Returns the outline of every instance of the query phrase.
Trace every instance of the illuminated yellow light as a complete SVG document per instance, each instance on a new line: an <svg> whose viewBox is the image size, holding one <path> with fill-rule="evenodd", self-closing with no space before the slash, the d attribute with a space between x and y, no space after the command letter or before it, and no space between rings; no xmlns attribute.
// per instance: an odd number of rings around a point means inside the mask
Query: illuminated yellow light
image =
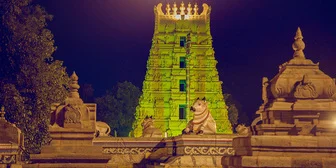
<svg viewBox="0 0 336 168"><path fill-rule="evenodd" d="M182 15L174 15L174 18L177 20L182 20ZM183 15L183 19L185 20L189 20L190 19L190 15Z"/></svg>

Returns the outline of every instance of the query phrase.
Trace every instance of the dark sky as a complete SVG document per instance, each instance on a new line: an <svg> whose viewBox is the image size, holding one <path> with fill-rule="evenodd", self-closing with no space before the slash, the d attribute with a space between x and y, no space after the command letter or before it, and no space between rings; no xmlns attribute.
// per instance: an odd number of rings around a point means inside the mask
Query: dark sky
<svg viewBox="0 0 336 168"><path fill-rule="evenodd" d="M291 47L297 26L301 27L306 45L305 53L307 58L311 59L315 62L320 62L320 68L330 76L335 77L336 69L336 14L332 1L287 0L192 0L189 2L207 3L212 7L211 20L211 30L216 58L218 62L217 68L224 87L233 95L236 100L242 104L242 110L252 116L261 104L261 80L264 75L270 79L278 72L278 66L292 58L293 52ZM54 55L56 59L63 60L68 72L76 71L80 79L80 84L88 83L93 85L96 96L100 96L118 82L129 81L141 88L146 70L146 64L149 54L154 26L154 18L153 7L160 2L175 2L170 0L41 0L34 1L45 7L48 12L54 16L53 21L49 23L48 27L53 32L58 49Z"/></svg>

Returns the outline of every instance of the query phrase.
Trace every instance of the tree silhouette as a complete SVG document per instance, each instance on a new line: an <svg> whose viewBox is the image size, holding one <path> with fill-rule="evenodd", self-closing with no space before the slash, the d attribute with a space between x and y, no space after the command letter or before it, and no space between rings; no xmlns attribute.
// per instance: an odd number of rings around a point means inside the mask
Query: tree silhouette
<svg viewBox="0 0 336 168"><path fill-rule="evenodd" d="M67 93L66 88L69 78L61 61L54 60L52 55L56 49L54 45L53 35L50 30L46 29L47 22L53 18L41 6L31 4L31 0L2 0L0 3L0 89L0 103L6 107L6 118L17 125L23 131L25 138L25 148L30 153L39 153L41 145L49 142L48 129L51 103L60 102L64 99Z"/></svg>
<svg viewBox="0 0 336 168"><path fill-rule="evenodd" d="M135 119L135 112L141 92L139 88L133 85L132 83L126 81L122 83L119 83L110 90L107 91L105 95L96 99L95 101L97 104L97 120L103 121L107 123L111 128L111 130L116 130L119 136L128 136L132 128L132 124ZM112 134L115 131L111 131Z"/></svg>

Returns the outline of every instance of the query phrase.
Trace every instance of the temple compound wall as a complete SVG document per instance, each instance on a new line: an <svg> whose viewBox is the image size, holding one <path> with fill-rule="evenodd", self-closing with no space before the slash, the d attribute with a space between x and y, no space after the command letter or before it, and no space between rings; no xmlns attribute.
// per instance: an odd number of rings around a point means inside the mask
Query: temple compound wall
<svg viewBox="0 0 336 168"><path fill-rule="evenodd" d="M154 7L155 19L155 26L149 58L147 62L147 70L142 90L143 94L140 98L139 104L136 109L136 120L133 127L134 130L132 134L136 137L141 136L141 123L146 116L152 116L155 120L155 127L160 129L169 136L175 136L180 134L192 116L189 109L191 105L196 99L205 97L209 103L209 108L217 124L217 132L224 133L232 133L231 129L231 125L228 119L227 110L223 97L221 84L216 67L217 62L214 55L214 50L212 46L212 37L210 31L210 18L211 8L206 4L202 5L203 11L199 14L199 5L195 5L182 3L178 8L175 2L171 7L168 3L164 13L161 3Z"/></svg>

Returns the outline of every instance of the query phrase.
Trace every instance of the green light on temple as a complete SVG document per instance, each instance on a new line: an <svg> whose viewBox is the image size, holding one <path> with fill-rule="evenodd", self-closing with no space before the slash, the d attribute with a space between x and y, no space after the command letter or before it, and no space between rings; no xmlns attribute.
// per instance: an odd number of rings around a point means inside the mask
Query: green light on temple
<svg viewBox="0 0 336 168"><path fill-rule="evenodd" d="M192 114L189 109L193 102L199 97L205 97L209 103L209 108L217 124L217 133L232 133L231 129L231 125L228 119L227 110L223 97L221 84L216 67L217 61L215 60L214 51L212 45L212 37L210 33L210 13L211 9L207 4L203 4L203 12L198 15L198 7L196 4L193 9L189 4L187 9L183 8L178 10L176 6L171 9L167 6L165 14L162 10L162 4L160 3L154 8L155 18L155 28L149 58L147 62L147 70L143 84L143 95L140 97L139 104L136 109L136 120L133 126L133 135L139 138L142 134L141 122L147 116L153 116L155 127L171 136L179 135L186 126L187 122L192 119Z"/></svg>

